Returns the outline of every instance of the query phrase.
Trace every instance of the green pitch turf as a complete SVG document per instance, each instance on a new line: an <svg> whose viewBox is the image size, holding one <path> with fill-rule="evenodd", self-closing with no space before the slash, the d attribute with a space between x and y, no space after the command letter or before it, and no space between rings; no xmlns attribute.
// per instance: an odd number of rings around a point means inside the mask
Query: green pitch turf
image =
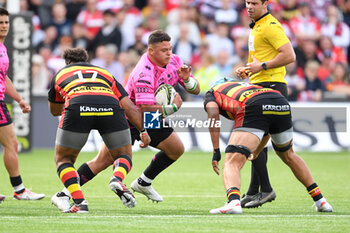
<svg viewBox="0 0 350 233"><path fill-rule="evenodd" d="M62 214L50 202L51 196L63 187L57 176L53 158L53 150L35 150L31 153L19 155L21 173L26 186L36 192L46 193L46 198L40 201L18 201L12 199L12 188L2 161L0 164L0 193L7 196L6 201L0 204L0 232L142 232L208 232L212 233L221 232L310 232L350 232L350 153L300 153L301 157L307 162L316 181L327 199L332 205L335 213L318 213L314 211L312 199L308 195L304 187L296 180L291 172L276 155L270 152L268 164L271 182L277 194L276 200L256 209L244 209L243 215L210 215L208 210L224 205L226 199L221 177L216 175L211 169L211 154L202 152L188 152L178 161L159 176L154 183L154 188L164 197L164 202L156 204L149 201L142 195L136 193L137 205L133 210L124 207L118 197L109 190L108 182L112 173L109 167L82 188L89 205L90 213L86 214ZM154 153L149 150L134 153L132 170L125 180L127 187L141 173L148 164ZM245 166L242 173L242 195L247 189L250 178L250 161ZM96 153L81 153L75 167L94 157Z"/></svg>

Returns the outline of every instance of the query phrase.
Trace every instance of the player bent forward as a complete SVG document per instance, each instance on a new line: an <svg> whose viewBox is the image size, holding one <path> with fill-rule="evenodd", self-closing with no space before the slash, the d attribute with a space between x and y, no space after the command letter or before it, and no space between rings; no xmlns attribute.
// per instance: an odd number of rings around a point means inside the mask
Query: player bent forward
<svg viewBox="0 0 350 233"><path fill-rule="evenodd" d="M308 192L315 202L316 211L323 212L332 212L333 210L331 206L322 195L318 186L314 181L309 169L305 162L293 151L292 142L292 121L291 117L290 106L285 98L277 91L268 88L264 88L250 84L239 82L224 82L227 80L223 80L206 93L204 105L206 111L209 119L219 120L220 114L230 119L235 120L234 124L234 128L225 151L225 159L223 167L223 180L227 193L228 203L224 206L219 208L210 210L211 214L242 214L242 208L240 202L240 171L248 159L254 159L264 147L269 139L262 136L266 133L270 133L273 147L276 153L290 168L296 177L306 188ZM214 152L212 164L214 171L219 175L218 163L220 159L219 139L220 129L214 126L209 129L213 146ZM276 108L267 109L272 106Z"/></svg>
<svg viewBox="0 0 350 233"><path fill-rule="evenodd" d="M84 145L91 129L97 129L101 135L105 144L102 149L109 155L109 159L114 161L113 166L113 174L110 180L109 185L110 189L116 193L120 198L124 205L130 208L136 206L136 201L133 195L122 182L125 177L131 169L132 165L131 157L132 153L129 127L123 111L129 116L129 120L141 131L140 137L143 143L140 147L146 147L150 143L150 139L146 131L142 132L142 118L135 106L127 96L126 92L120 83L109 73L105 70L87 63L88 57L87 52L83 49L78 48L65 50L63 56L67 65L54 76L49 93L49 102L50 112L55 116L62 115L57 132L56 138L55 159L58 176L71 195L74 202L71 208L62 212L75 213L88 213L88 204L85 199L79 183L79 176L73 165L81 149Z"/></svg>

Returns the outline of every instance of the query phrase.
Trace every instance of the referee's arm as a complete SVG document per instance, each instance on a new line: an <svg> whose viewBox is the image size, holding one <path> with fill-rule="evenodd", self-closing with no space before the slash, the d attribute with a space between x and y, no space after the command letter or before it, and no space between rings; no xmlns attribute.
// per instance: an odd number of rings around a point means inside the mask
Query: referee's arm
<svg viewBox="0 0 350 233"><path fill-rule="evenodd" d="M266 64L266 69L270 69L284 66L295 61L296 57L291 43L289 42L277 49L278 53L274 58L268 61L259 61L254 57L253 58L253 62L247 64L246 70L252 74L254 74L259 72L264 69L263 68L262 64L265 62Z"/></svg>
<svg viewBox="0 0 350 233"><path fill-rule="evenodd" d="M267 68L268 69L275 68L287 65L290 63L294 62L296 60L296 56L293 48L291 43L290 42L286 44L277 49L278 53L272 60L266 61L265 61Z"/></svg>

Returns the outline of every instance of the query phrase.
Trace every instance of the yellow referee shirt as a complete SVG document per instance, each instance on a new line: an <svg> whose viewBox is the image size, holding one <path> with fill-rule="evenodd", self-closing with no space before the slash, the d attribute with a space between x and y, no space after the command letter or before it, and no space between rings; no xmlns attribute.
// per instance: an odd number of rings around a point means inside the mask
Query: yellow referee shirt
<svg viewBox="0 0 350 233"><path fill-rule="evenodd" d="M282 25L269 13L264 16L255 22L255 24L250 33L248 45L249 49L249 56L248 61L249 63L253 61L252 55L260 62L265 62L270 60L274 58L278 53L277 49L286 44L290 42L284 31ZM285 67L284 66L275 68L260 71L250 77L250 83L271 82L278 82L287 83L284 77L286 73Z"/></svg>

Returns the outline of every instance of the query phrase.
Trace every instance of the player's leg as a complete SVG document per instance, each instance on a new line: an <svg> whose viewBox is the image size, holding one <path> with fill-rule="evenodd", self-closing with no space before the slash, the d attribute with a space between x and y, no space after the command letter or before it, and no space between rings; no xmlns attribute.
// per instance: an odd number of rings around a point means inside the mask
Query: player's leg
<svg viewBox="0 0 350 233"><path fill-rule="evenodd" d="M81 149L84 145L88 137L89 133L82 133L74 132L58 128L56 136L55 160L57 169L57 173L60 179L69 192L73 200L74 204L69 210L63 210L64 212L77 213L88 213L88 205L81 190L79 182L79 176L74 166L75 161Z"/></svg>
<svg viewBox="0 0 350 233"><path fill-rule="evenodd" d="M244 165L251 152L251 151L255 151L260 142L263 132L261 132L261 136L259 137L250 132L240 131L236 131L231 134L228 146L225 151L225 159L223 167L223 180L226 191L228 202L225 206L215 209L210 210L210 213L215 214L238 214L242 213L242 209L240 203L240 188L241 184L240 177L240 171Z"/></svg>
<svg viewBox="0 0 350 233"><path fill-rule="evenodd" d="M4 149L4 163L10 177L10 182L14 189L14 193L13 195L14 199L21 200L38 200L43 198L46 196L43 194L39 194L29 191L31 190L26 189L22 181L21 174L20 176L19 169L18 154L17 147L18 143L12 123L5 125L0 127L0 142Z"/></svg>
<svg viewBox="0 0 350 233"><path fill-rule="evenodd" d="M147 130L151 138L151 146L155 147L160 150L152 159L149 165L141 175L140 177L132 182L131 187L134 191L139 192L145 195L150 199L154 201L159 202L163 201L163 198L152 188L152 183L156 176L158 175L165 169L175 162L184 152L184 146L181 140L177 134L172 128L164 128L157 130Z"/></svg>
<svg viewBox="0 0 350 233"><path fill-rule="evenodd" d="M304 160L295 153L292 146L292 139L288 142L283 144L279 144L273 140L273 145L276 152L278 156L282 159L284 163L288 165L297 179L305 186L309 194L313 198L316 207L316 211L321 212L332 212L333 210L332 206L329 204L323 196L318 186L315 182L307 165ZM274 135L277 136L279 135Z"/></svg>
<svg viewBox="0 0 350 233"><path fill-rule="evenodd" d="M110 180L109 185L110 189L118 195L122 202L125 206L131 208L136 206L136 200L134 196L127 188L123 182L124 179L130 171L132 167L132 152L130 131L125 120L125 125L124 129L101 135L105 144L102 146L101 151L103 155L106 154L107 149L110 157L109 160L113 160L113 174Z"/></svg>

